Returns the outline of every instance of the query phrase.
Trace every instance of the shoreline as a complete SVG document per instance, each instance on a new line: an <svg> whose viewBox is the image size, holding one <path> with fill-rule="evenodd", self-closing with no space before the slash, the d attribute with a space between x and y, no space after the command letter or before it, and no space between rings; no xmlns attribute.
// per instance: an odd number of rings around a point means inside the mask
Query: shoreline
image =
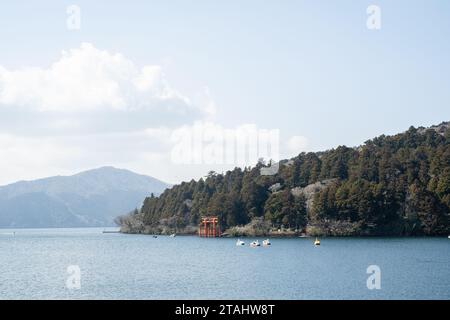
<svg viewBox="0 0 450 320"><path fill-rule="evenodd" d="M450 240L449 235L274 235L267 234L265 235L223 235L219 237L199 237L197 233L175 233L176 237L191 236L208 239L221 238L225 238L234 239L243 238L247 239L252 238L259 238L288 239L297 238L301 239L322 238L397 238L401 239L412 238L444 238ZM157 233L129 232L123 232L119 231L118 233L128 235L158 236L164 236L169 237L171 234L162 233L158 234Z"/></svg>

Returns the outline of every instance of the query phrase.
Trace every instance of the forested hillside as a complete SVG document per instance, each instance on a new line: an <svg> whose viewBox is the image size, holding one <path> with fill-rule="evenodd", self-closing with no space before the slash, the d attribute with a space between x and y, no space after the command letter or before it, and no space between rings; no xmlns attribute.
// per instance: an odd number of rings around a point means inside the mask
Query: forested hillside
<svg viewBox="0 0 450 320"><path fill-rule="evenodd" d="M250 226L261 228L265 234L287 230L294 234L305 233L313 235L440 235L450 233L450 127L448 122L428 128L411 128L406 132L392 136L380 136L354 148L342 146L324 152L302 153L292 159L281 161L278 174L271 176L260 175L260 169L265 165L262 161L252 168L237 169L221 174L210 172L206 178L195 181L185 182L168 189L158 197L153 196L147 197L141 210L120 219L123 232L161 233L174 231L183 232L194 231L202 215L216 215L220 217L222 229L228 229L229 234L245 234L245 228L235 227L253 222Z"/></svg>

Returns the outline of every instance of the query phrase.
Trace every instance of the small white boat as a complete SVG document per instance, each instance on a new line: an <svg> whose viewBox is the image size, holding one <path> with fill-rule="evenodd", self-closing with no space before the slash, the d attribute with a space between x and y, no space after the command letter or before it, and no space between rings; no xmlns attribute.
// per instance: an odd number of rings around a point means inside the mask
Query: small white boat
<svg viewBox="0 0 450 320"><path fill-rule="evenodd" d="M271 246L271 243L269 239L265 239L264 241L263 239L263 246Z"/></svg>
<svg viewBox="0 0 450 320"><path fill-rule="evenodd" d="M320 241L317 237L314 243L315 246L320 246Z"/></svg>
<svg viewBox="0 0 450 320"><path fill-rule="evenodd" d="M450 235L448 237L450 240Z"/></svg>
<svg viewBox="0 0 450 320"><path fill-rule="evenodd" d="M168 237L172 237L172 238L176 237L176 234L174 233L172 234Z"/></svg>
<svg viewBox="0 0 450 320"><path fill-rule="evenodd" d="M245 245L245 242L239 239L238 239L236 243L236 246L241 246Z"/></svg>
<svg viewBox="0 0 450 320"><path fill-rule="evenodd" d="M256 240L250 243L251 248L252 247L259 247L260 245L259 241L257 240Z"/></svg>

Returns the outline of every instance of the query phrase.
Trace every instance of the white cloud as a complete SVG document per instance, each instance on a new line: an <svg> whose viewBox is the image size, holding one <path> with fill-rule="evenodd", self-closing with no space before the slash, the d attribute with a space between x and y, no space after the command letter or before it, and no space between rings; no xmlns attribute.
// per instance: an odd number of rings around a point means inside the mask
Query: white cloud
<svg viewBox="0 0 450 320"><path fill-rule="evenodd" d="M171 183L175 183L201 177L211 170L219 172L232 169L236 166L254 165L259 157L278 159L276 154L267 155L259 153L251 156L253 151L261 146L261 138L265 139L271 130L258 128L255 124L239 125L231 129L213 122L197 122L193 124L170 128L164 126L133 131L114 133L101 133L46 137L23 137L0 133L0 166L3 170L0 179L0 185L22 179L33 179L51 175L75 173L82 170L108 165L125 168L157 177ZM288 140L291 153L280 158L287 158L303 151L307 144L307 138L296 136ZM181 146L183 161L175 161L172 153ZM277 151L278 146L271 145L271 152ZM240 142L246 151L237 147ZM232 144L227 144L227 139L231 139ZM252 140L255 135L259 141ZM262 141L266 146L269 141ZM238 138L245 138L241 142Z"/></svg>
<svg viewBox="0 0 450 320"><path fill-rule="evenodd" d="M169 142L170 130L166 128L158 128L132 132L68 136L40 137L25 137L6 134L0 134L0 166L2 170L0 177L0 185L17 181L40 178L52 175L71 174L87 169L109 165L126 168L170 180L170 171L167 167L168 162L167 157L170 146ZM167 168L165 172L161 167Z"/></svg>
<svg viewBox="0 0 450 320"><path fill-rule="evenodd" d="M139 67L121 54L97 49L93 45L85 43L78 48L63 52L61 58L47 68L31 67L13 70L0 66L0 166L2 170L0 184L58 174L71 174L82 170L108 165L126 168L157 177L172 183L200 177L210 170L220 171L231 169L236 165L254 165L259 157L278 159L278 135L275 142L266 140L271 130L262 130L254 124L238 124L233 128L227 128L213 121L217 107L208 87L188 96L181 93L169 84L161 66L151 65ZM173 155L174 145L180 142L179 137L184 137L193 136L183 147L192 147L189 161L174 163ZM307 146L307 138L296 136L288 140L288 148L297 154ZM266 153L267 144L271 145L269 157ZM227 144L228 138L233 144Z"/></svg>
<svg viewBox="0 0 450 320"><path fill-rule="evenodd" d="M0 66L0 105L8 105L26 107L39 111L68 112L83 112L101 109L122 110L128 110L162 108L164 101L166 107L170 108L174 106L184 112L200 107L192 106L188 97L184 96L170 86L159 66L146 66L139 68L130 60L118 53L113 53L95 48L92 44L84 43L79 48L63 51L60 59L47 68L28 67L16 70L9 70L4 67Z"/></svg>
<svg viewBox="0 0 450 320"><path fill-rule="evenodd" d="M215 101L212 97L211 91L210 91L209 87L205 86L202 91L197 94L194 98L193 101L200 106L202 106L202 108L206 114L209 118L209 120L213 120L212 119L216 114L218 107Z"/></svg>
<svg viewBox="0 0 450 320"><path fill-rule="evenodd" d="M73 173L80 170L107 165L129 168L170 180L170 138L172 130L192 121L209 118L216 110L208 89L201 88L200 93L191 93L192 97L182 94L168 82L160 65L147 65L140 67L122 54L100 50L88 43L83 43L80 47L63 52L59 59L47 67L26 67L12 70L0 65L0 166L2 170L0 185L22 179L33 179L49 175Z"/></svg>
<svg viewBox="0 0 450 320"><path fill-rule="evenodd" d="M11 70L0 65L0 132L24 136L49 135L71 135L135 131L153 127L173 127L214 116L217 106L211 97L208 88L202 88L188 95L180 93L177 89L170 85L164 74L162 67L157 65L147 65L140 67L120 53L112 53L99 49L88 43L84 43L78 48L63 51L61 57L48 67L27 67Z"/></svg>
<svg viewBox="0 0 450 320"><path fill-rule="evenodd" d="M0 165L2 172L0 179L0 184L3 184L20 180L26 180L39 178L51 175L65 174L70 167L77 161L83 152L82 146L68 145L54 138L47 138L19 137L7 134L0 134Z"/></svg>
<svg viewBox="0 0 450 320"><path fill-rule="evenodd" d="M302 152L306 151L306 150L308 146L309 142L307 138L303 136L291 136L287 141L286 146L290 156L295 156Z"/></svg>

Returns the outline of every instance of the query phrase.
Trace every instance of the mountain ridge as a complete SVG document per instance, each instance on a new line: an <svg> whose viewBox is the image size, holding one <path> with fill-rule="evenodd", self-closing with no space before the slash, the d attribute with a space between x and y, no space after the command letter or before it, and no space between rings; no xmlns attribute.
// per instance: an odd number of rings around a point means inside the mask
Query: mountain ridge
<svg viewBox="0 0 450 320"><path fill-rule="evenodd" d="M47 177L34 180L24 180L0 186L0 227L75 227L98 226L113 226L115 216L139 206L143 198L150 193L159 194L170 185L155 178L135 173L126 169L118 169L111 166L106 166L84 171L71 175L63 175Z"/></svg>

